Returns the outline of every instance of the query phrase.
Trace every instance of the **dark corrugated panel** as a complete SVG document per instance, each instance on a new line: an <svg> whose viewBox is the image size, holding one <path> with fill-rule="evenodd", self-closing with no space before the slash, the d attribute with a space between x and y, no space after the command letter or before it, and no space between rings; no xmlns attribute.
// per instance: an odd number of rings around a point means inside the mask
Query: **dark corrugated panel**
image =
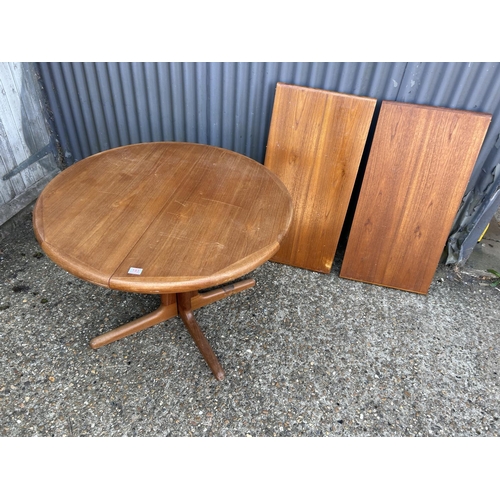
<svg viewBox="0 0 500 500"><path fill-rule="evenodd" d="M197 142L224 147L263 161L276 83L280 81L288 83L386 99L395 99L406 67L405 63L205 63L111 63L39 63L40 71L55 118L59 136L69 164L102 150L132 143L165 140Z"/></svg>
<svg viewBox="0 0 500 500"><path fill-rule="evenodd" d="M228 148L263 162L276 84L280 82L378 98L378 109L382 100L393 100L493 113L493 119L467 190L485 192L500 158L500 63L448 63L334 62L160 63L55 63L38 63L61 144L68 164L103 150L132 143L155 141L185 141L203 143ZM458 219L453 230L466 233L477 221L469 218L465 228ZM474 206L468 209L469 213L478 209Z"/></svg>

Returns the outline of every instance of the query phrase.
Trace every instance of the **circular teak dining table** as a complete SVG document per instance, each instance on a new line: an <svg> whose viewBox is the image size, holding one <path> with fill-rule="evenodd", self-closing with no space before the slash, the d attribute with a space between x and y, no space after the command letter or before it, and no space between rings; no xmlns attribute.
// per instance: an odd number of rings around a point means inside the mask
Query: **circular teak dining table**
<svg viewBox="0 0 500 500"><path fill-rule="evenodd" d="M34 208L33 221L35 235L44 252L60 267L82 279L104 287L121 291L161 295L161 305L156 311L94 338L90 342L91 348L97 348L179 315L217 380L224 379L224 371L193 314L193 310L253 286L256 281L248 279L217 288L249 273L274 255L291 222L292 202L289 193L278 177L258 162L240 154L222 148L192 143L170 142L153 142L136 144L108 150L83 159L61 172L45 187Z"/></svg>

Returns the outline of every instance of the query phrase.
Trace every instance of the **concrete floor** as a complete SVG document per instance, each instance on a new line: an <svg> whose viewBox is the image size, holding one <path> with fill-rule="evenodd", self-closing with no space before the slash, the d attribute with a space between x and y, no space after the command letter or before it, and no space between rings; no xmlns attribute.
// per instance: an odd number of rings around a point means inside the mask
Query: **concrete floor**
<svg viewBox="0 0 500 500"><path fill-rule="evenodd" d="M31 213L25 212L0 242L0 436L467 436L498 436L500 432L500 290L492 287L483 267L500 269L500 254L490 255L490 260L457 270L440 264L428 294L424 296L338 278L342 255L338 255L328 276L269 262L250 274L258 286L195 312L226 373L225 381L216 381L178 318L174 319L94 351L87 344L92 337L154 309L160 301L154 296L122 293L94 286L63 271L42 253L31 228Z"/></svg>

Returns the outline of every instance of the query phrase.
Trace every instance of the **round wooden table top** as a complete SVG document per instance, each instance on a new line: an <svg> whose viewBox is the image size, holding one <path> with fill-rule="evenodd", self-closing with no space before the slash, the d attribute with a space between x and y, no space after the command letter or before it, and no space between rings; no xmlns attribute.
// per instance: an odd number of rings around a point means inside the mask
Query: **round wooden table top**
<svg viewBox="0 0 500 500"><path fill-rule="evenodd" d="M46 254L62 268L79 277L102 286L125 291L162 294L204 289L236 279L256 268L269 259L276 251L291 222L293 201L279 178L258 162L240 154L217 147L190 143L156 142L136 144L113 149L89 157L64 170L45 187L36 204L33 216L35 235Z"/></svg>

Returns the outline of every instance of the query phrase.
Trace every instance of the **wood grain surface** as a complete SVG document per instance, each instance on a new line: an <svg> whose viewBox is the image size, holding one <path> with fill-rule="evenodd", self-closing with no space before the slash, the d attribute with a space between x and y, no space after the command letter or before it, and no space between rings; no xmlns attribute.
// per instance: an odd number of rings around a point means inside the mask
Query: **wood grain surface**
<svg viewBox="0 0 500 500"><path fill-rule="evenodd" d="M223 149L199 144L159 142L130 145L106 151L87 158L68 168L51 181L37 201L34 212L34 226L37 239L48 256L67 271L96 284L125 291L148 293L174 293L208 288L237 278L259 266L275 253L291 222L292 204L290 196L280 179L261 164L240 154ZM131 267L141 269L141 275L130 274Z"/></svg>
<svg viewBox="0 0 500 500"><path fill-rule="evenodd" d="M491 115L452 109L384 101L382 105L340 273L341 277L423 294L427 293L446 243L453 222L491 120Z"/></svg>
<svg viewBox="0 0 500 500"><path fill-rule="evenodd" d="M324 273L330 272L370 125L376 103L375 99L286 84L278 83L275 98L265 160L264 164L280 178L288 189L293 199L294 213L291 226L279 250L271 260L278 262Z"/></svg>

